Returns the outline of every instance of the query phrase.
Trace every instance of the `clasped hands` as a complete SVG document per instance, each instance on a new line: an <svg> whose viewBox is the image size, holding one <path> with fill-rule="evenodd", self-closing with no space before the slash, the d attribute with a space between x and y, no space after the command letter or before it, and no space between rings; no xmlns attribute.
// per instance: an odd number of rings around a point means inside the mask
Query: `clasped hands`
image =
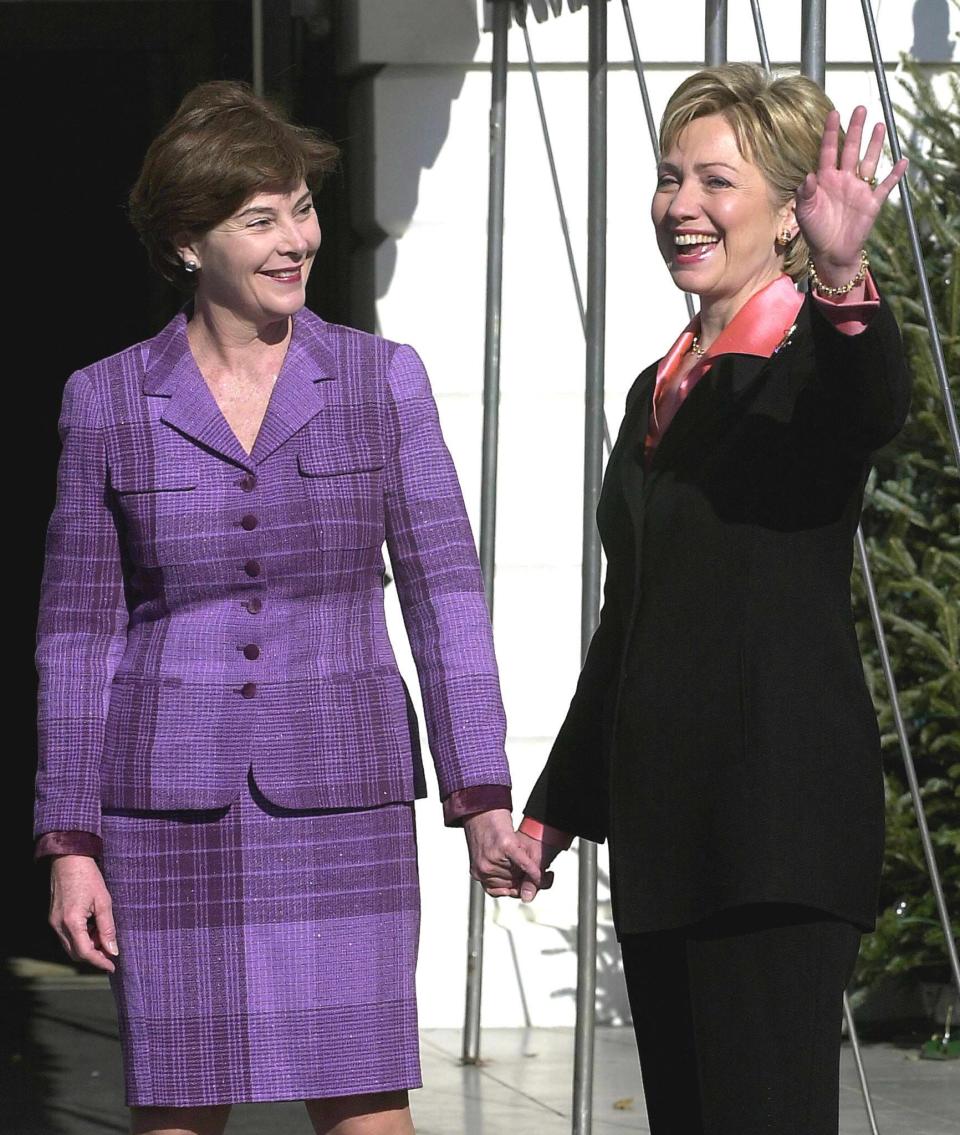
<svg viewBox="0 0 960 1135"><path fill-rule="evenodd" d="M514 897L526 902L531 902L538 892L553 885L553 873L547 869L559 849L513 829L511 813L505 809L494 809L465 818L464 825L470 860L470 875L482 884L486 893L492 897Z"/></svg>

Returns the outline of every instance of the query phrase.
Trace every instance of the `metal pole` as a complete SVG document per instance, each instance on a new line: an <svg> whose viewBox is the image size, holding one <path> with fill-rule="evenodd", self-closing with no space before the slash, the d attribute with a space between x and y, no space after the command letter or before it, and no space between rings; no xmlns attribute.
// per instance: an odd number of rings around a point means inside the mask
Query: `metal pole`
<svg viewBox="0 0 960 1135"><path fill-rule="evenodd" d="M262 97L264 93L264 44L263 21L263 0L252 0L251 5L252 61L252 83L255 95Z"/></svg>
<svg viewBox="0 0 960 1135"><path fill-rule="evenodd" d="M822 87L825 83L826 25L826 0L803 0L801 20L801 72Z"/></svg>
<svg viewBox="0 0 960 1135"><path fill-rule="evenodd" d="M536 98L544 143L552 180L557 208L582 329L586 335L586 316L579 276L576 265L563 198L539 81L539 77L526 20L526 8L522 6L515 9L515 18L523 32L529 68ZM604 413L603 424L604 445L608 454L611 450L612 442L608 424Z"/></svg>
<svg viewBox="0 0 960 1135"><path fill-rule="evenodd" d="M585 379L585 432L583 514L581 655L584 660L598 622L601 585L601 554L596 512L602 482L606 273L607 0L589 0L588 231ZM589 1135L592 1128L593 1081L596 1002L597 931L597 846L581 838L579 845L578 925L577 936L578 958L572 1131L576 1135Z"/></svg>
<svg viewBox="0 0 960 1135"><path fill-rule="evenodd" d="M960 472L960 430L948 378L946 365L929 286L926 276L919 236L913 211L908 181L906 175L899 183L900 196L920 288L923 307L931 342L931 349L937 373L956 464ZM895 163L902 155L897 127L880 49L872 8L868 0L861 0L864 17L887 130L888 142Z"/></svg>
<svg viewBox="0 0 960 1135"><path fill-rule="evenodd" d="M488 608L492 618L494 597L501 327L505 173L505 146L510 0L496 0L493 10L492 88L490 118L490 147L483 417L480 536L480 559ZM462 1054L463 1063L474 1064L479 1060L482 980L484 914L484 892L480 883L473 879L470 889L465 1015Z"/></svg>
<svg viewBox="0 0 960 1135"><path fill-rule="evenodd" d="M705 65L714 66L727 62L727 0L706 0L705 9Z"/></svg>
<svg viewBox="0 0 960 1135"><path fill-rule="evenodd" d="M872 1135L880 1135L873 1106L872 1099L863 1063L861 1049L852 1011L847 994L843 994L843 1009L863 1098L865 1108Z"/></svg>
<svg viewBox="0 0 960 1135"><path fill-rule="evenodd" d="M883 671L888 688L890 704L901 749L909 788L914 806L925 859L945 939L948 958L956 990L960 995L960 962L934 851L928 827L911 749L900 707L896 682L886 642L879 605L874 585L862 528L858 528L856 542L870 612L876 635Z"/></svg>
<svg viewBox="0 0 960 1135"><path fill-rule="evenodd" d="M622 0L622 6L635 69L638 79L643 107L649 136L654 153L655 161L659 162L660 158L658 131L653 113L639 51L629 0Z"/></svg>
<svg viewBox="0 0 960 1135"><path fill-rule="evenodd" d="M759 0L751 0L751 7L760 56L762 65L765 71L769 74L771 71L771 66L762 18Z"/></svg>
<svg viewBox="0 0 960 1135"><path fill-rule="evenodd" d="M648 132L656 163L660 160L660 152L658 132L651 105L642 62L640 56L629 0L622 0L622 6L635 69L637 75ZM683 293L688 314L688 318L692 319L695 312L693 301L690 293Z"/></svg>
<svg viewBox="0 0 960 1135"><path fill-rule="evenodd" d="M539 77L526 20L525 7L517 7L516 18L524 37L529 69L532 81L540 119L545 148L553 185L557 207L581 324L585 333L586 327L585 308L570 235L562 194L539 81Z"/></svg>

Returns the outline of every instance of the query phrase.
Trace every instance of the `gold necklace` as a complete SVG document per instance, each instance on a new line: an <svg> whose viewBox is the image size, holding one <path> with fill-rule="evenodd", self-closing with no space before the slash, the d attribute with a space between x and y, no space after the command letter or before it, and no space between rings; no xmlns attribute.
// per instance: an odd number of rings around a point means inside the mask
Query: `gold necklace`
<svg viewBox="0 0 960 1135"><path fill-rule="evenodd" d="M699 336L694 335L689 350L700 358L706 354L706 349L701 347L699 341Z"/></svg>

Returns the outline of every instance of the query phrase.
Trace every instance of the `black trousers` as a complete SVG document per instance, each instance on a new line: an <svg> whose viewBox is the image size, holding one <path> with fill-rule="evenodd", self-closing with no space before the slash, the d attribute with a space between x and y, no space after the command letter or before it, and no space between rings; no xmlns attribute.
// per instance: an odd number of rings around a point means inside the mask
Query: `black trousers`
<svg viewBox="0 0 960 1135"><path fill-rule="evenodd" d="M812 909L784 904L760 904L723 912L700 923L679 929L624 936L621 946L652 1135L836 1135L838 1128L842 995L852 973L859 947L860 931L847 922Z"/></svg>

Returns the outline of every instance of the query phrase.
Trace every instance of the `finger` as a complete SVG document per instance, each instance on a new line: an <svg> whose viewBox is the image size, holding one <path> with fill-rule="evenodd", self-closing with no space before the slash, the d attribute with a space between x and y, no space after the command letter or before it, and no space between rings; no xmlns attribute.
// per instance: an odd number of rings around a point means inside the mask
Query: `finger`
<svg viewBox="0 0 960 1135"><path fill-rule="evenodd" d="M512 864L523 874L528 876L538 883L541 875L541 870L539 865L520 843L516 842L506 850Z"/></svg>
<svg viewBox="0 0 960 1135"><path fill-rule="evenodd" d="M531 903L536 897L539 891L539 887L531 880L527 879L520 886L519 896L522 903Z"/></svg>
<svg viewBox="0 0 960 1135"><path fill-rule="evenodd" d="M98 947L90 933L86 920L66 922L65 929L69 937L71 949L69 952L74 959L110 973L114 972L115 968L113 963Z"/></svg>
<svg viewBox="0 0 960 1135"><path fill-rule="evenodd" d="M901 158L893 167L889 174L879 183L875 191L875 197L879 198L881 203L886 200L895 186L899 183L907 169L909 164L908 158Z"/></svg>
<svg viewBox="0 0 960 1135"><path fill-rule="evenodd" d="M868 180L874 176L878 167L882 153L883 142L885 134L885 128L883 123L878 123L874 126L866 152L860 160L858 167L858 173L861 178Z"/></svg>
<svg viewBox="0 0 960 1135"><path fill-rule="evenodd" d="M112 913L112 905L108 899L97 906L94 913L94 940L98 948L105 954L115 957L119 956L119 951L116 939L116 931Z"/></svg>
<svg viewBox="0 0 960 1135"><path fill-rule="evenodd" d="M862 106L857 106L852 113L849 126L845 136L840 159L840 170L856 174L857 166L859 161L863 127L866 117L866 108Z"/></svg>
<svg viewBox="0 0 960 1135"><path fill-rule="evenodd" d="M837 168L839 140L840 114L835 110L831 110L826 117L821 143L819 162L819 171L832 170Z"/></svg>
<svg viewBox="0 0 960 1135"><path fill-rule="evenodd" d="M493 898L516 898L520 897L520 890L516 887L507 888L503 887L486 889L486 893Z"/></svg>
<svg viewBox="0 0 960 1135"><path fill-rule="evenodd" d="M57 936L64 951L71 960L75 961L79 960L74 955L73 946L69 936L62 924L55 922L51 917L50 924Z"/></svg>

